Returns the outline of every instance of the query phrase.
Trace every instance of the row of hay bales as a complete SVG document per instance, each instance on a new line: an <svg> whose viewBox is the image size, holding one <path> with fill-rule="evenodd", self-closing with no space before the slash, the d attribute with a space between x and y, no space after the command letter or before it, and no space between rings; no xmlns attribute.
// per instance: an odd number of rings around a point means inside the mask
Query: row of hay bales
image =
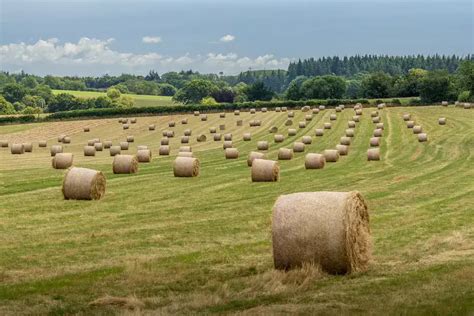
<svg viewBox="0 0 474 316"><path fill-rule="evenodd" d="M417 125L415 121L416 120L413 120L411 115L410 113L407 113L403 114L403 119L406 123L406 127L413 130L413 134L417 135L417 138L419 142L427 142L428 138L427 134L423 132L423 129L421 125ZM444 125L446 123L446 119L445 118L441 118L441 122L440 120L439 123L440 125Z"/></svg>

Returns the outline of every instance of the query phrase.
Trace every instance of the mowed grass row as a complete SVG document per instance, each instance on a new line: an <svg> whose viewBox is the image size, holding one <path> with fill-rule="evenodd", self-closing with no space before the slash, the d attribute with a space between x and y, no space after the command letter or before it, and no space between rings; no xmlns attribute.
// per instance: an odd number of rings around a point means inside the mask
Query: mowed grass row
<svg viewBox="0 0 474 316"><path fill-rule="evenodd" d="M62 131L72 136L72 144L65 146L66 151L75 153L75 165L99 169L107 176L107 193L101 201L64 201L60 191L64 171L51 169L49 150L35 147L33 153L14 157L3 147L0 154L0 314L37 313L69 314L74 313L111 313L132 308L161 313L316 313L464 314L473 310L474 216L473 187L474 112L455 108L425 107L421 108L388 108L380 111L385 130L381 145L382 161L369 163L365 156L374 127L369 116L372 109L365 109L347 156L321 170L304 170L304 154L336 147L353 113L351 109L344 110L323 137L313 137L313 143L291 161L281 161L281 180L277 183L252 183L246 161L249 152L256 149L257 140L268 140L271 145L266 157L276 160L278 147L289 147L304 135L314 135L314 130L329 121L330 109L314 115L314 119L294 137L288 137L282 144L275 144L268 128L276 124L280 133L287 135L286 113L243 113L238 117L229 112L224 120L210 113L206 123L191 115L178 115L170 117L142 117L125 132L115 119L60 122L0 127L0 138L18 141L49 139L49 145L57 143L56 137ZM346 191L359 190L369 203L375 257L368 272L349 276L329 276L312 267L285 273L273 270L271 243L271 207L280 194L308 191ZM109 151L98 152L96 157L84 157L82 150L88 139L99 137L103 140L123 141L127 135L135 135L135 141L128 152L134 153L137 145L149 145L155 158L151 164L141 164L136 175L113 175ZM187 127L193 130L191 146L201 162L201 175L196 178L173 178L172 163L179 147L179 137ZM236 160L225 160L221 142L214 142L208 131L209 126L218 127L224 121L227 132L232 132L240 157ZM176 122L176 137L171 140L172 156L157 157L161 133L172 119ZM401 118L408 111L429 136L429 143L420 143ZM263 124L256 128L247 127L249 119L261 119ZM195 136L205 132L208 136L206 143L196 143ZM242 142L243 131L252 131L252 142ZM296 111L293 128L307 114ZM448 119L447 125L439 126L436 120L442 116ZM158 124L156 131L147 131L150 123ZM91 133L82 133L82 126L91 126ZM189 125L179 124L182 117L188 117ZM236 119L244 119L244 126L236 127Z"/></svg>

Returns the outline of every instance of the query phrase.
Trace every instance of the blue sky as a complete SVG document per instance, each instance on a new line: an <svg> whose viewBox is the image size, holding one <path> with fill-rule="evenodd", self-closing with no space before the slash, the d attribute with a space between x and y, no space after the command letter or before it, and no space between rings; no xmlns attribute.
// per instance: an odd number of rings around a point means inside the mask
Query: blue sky
<svg viewBox="0 0 474 316"><path fill-rule="evenodd" d="M402 55L411 54L473 54L473 4L471 0L359 0L282 0L276 1L186 0L162 1L140 0L136 1L88 0L0 0L0 65L2 70L15 71L23 70L37 74L84 75L118 74L124 72L145 74L149 69L157 69L160 73L173 70L192 69L204 72L220 72L232 74L251 68L256 69L286 68L292 59L333 55L376 54Z"/></svg>

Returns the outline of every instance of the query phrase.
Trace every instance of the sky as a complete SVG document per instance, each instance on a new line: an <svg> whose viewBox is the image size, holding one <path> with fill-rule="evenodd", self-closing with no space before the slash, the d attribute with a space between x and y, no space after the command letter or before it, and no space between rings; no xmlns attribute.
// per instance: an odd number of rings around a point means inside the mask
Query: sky
<svg viewBox="0 0 474 316"><path fill-rule="evenodd" d="M152 68L160 73L192 69L205 73L235 74L250 69L286 69L289 63L300 58L365 54L403 55L422 54L450 54L464 55L474 53L473 24L474 11L472 0L240 0L9 0L0 0L0 70L14 72L23 71L36 74L99 76L107 73L113 75L124 73L145 74Z"/></svg>

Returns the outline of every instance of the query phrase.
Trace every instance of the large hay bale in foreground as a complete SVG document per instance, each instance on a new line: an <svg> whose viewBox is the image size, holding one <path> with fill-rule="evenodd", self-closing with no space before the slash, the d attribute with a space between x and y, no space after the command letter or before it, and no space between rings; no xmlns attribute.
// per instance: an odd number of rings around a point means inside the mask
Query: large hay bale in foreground
<svg viewBox="0 0 474 316"><path fill-rule="evenodd" d="M293 157L293 150L288 148L279 148L278 155L278 160L291 160Z"/></svg>
<svg viewBox="0 0 474 316"><path fill-rule="evenodd" d="M260 150L268 150L269 146L268 141L258 141L257 144L257 149Z"/></svg>
<svg viewBox="0 0 474 316"><path fill-rule="evenodd" d="M305 168L308 169L320 169L324 168L325 164L325 159L324 155L319 154L315 153L308 153L305 158Z"/></svg>
<svg viewBox="0 0 474 316"><path fill-rule="evenodd" d="M261 159L255 159L252 163L251 172L251 176L252 182L273 182L278 181L280 172L279 163L276 161Z"/></svg>
<svg viewBox="0 0 474 316"><path fill-rule="evenodd" d="M121 154L115 156L113 162L113 173L116 174L127 174L136 173L138 170L138 160L136 156L134 155L121 155Z"/></svg>
<svg viewBox="0 0 474 316"><path fill-rule="evenodd" d="M339 154L338 150L328 149L329 150L324 150L323 154L326 162L337 162L339 158Z"/></svg>
<svg viewBox="0 0 474 316"><path fill-rule="evenodd" d="M73 162L73 154L71 153L57 153L52 159L52 167L55 169L67 169L72 166Z"/></svg>
<svg viewBox="0 0 474 316"><path fill-rule="evenodd" d="M94 146L84 146L84 156L95 156L96 151Z"/></svg>
<svg viewBox="0 0 474 316"><path fill-rule="evenodd" d="M371 247L369 221L369 216L366 202L358 192L303 192L280 196L273 207L272 230L273 255L275 268L285 270L303 266L305 264L318 264L323 271L332 274L347 274L367 270L371 254Z"/></svg>
<svg viewBox="0 0 474 316"><path fill-rule="evenodd" d="M63 152L63 148L62 145L52 145L50 151L51 156L55 156L57 153L61 153Z"/></svg>
<svg viewBox="0 0 474 316"><path fill-rule="evenodd" d="M152 154L151 150L147 149L139 149L137 152L137 158L138 162L142 163L146 163L151 162L152 158Z"/></svg>
<svg viewBox="0 0 474 316"><path fill-rule="evenodd" d="M229 148L225 149L225 158L228 159L237 159L239 156L239 152L237 148Z"/></svg>
<svg viewBox="0 0 474 316"><path fill-rule="evenodd" d="M160 157L162 155L169 155L170 153L170 147L167 145L161 145L159 148L159 153Z"/></svg>
<svg viewBox="0 0 474 316"><path fill-rule="evenodd" d="M419 133L418 136L418 141L421 142L425 142L429 139L428 138L426 133Z"/></svg>
<svg viewBox="0 0 474 316"><path fill-rule="evenodd" d="M121 154L121 146L111 146L109 149L110 156L115 156Z"/></svg>
<svg viewBox="0 0 474 316"><path fill-rule="evenodd" d="M104 196L106 188L106 179L102 172L90 169L73 167L68 170L64 177L62 189L62 192L65 199L86 200L98 200Z"/></svg>
<svg viewBox="0 0 474 316"><path fill-rule="evenodd" d="M367 157L368 161L379 161L380 159L380 149L378 148L371 148L367 150Z"/></svg>
<svg viewBox="0 0 474 316"><path fill-rule="evenodd" d="M444 117L442 117L438 119L438 124L441 125L445 125L447 121L448 120Z"/></svg>
<svg viewBox="0 0 474 316"><path fill-rule="evenodd" d="M252 151L253 152L250 152L248 157L247 160L247 164L250 168L252 166L253 160L258 159L264 159L265 156L264 153Z"/></svg>
<svg viewBox="0 0 474 316"><path fill-rule="evenodd" d="M26 142L28 143L23 143L24 151L25 152L32 152L33 150L33 144L30 142Z"/></svg>
<svg viewBox="0 0 474 316"><path fill-rule="evenodd" d="M10 151L11 149L11 154L24 154L25 150L24 151L24 146L23 144L13 143L11 146Z"/></svg>
<svg viewBox="0 0 474 316"><path fill-rule="evenodd" d="M197 158L187 157L177 157L174 162L173 165L174 176L177 177L195 177L199 175L200 168L200 164L198 159Z"/></svg>

